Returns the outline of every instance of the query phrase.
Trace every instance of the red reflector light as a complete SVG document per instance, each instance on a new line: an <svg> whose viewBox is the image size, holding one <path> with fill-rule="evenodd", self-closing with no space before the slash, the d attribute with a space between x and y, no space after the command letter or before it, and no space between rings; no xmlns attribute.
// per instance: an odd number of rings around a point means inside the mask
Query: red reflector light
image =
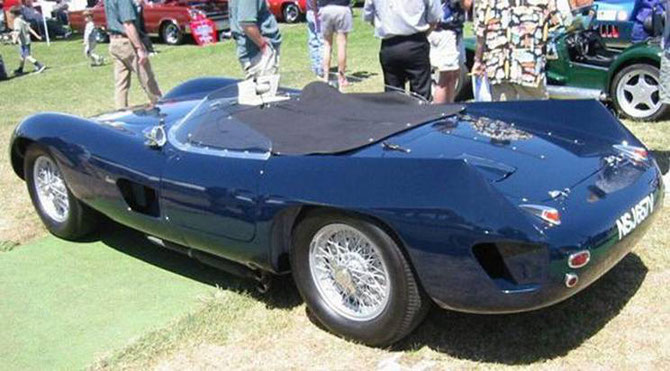
<svg viewBox="0 0 670 371"><path fill-rule="evenodd" d="M589 263L590 259L590 253L587 249L583 251L577 252L570 255L568 259L568 266L571 268L579 268L583 267Z"/></svg>
<svg viewBox="0 0 670 371"><path fill-rule="evenodd" d="M577 284L579 280L578 276L576 274L568 273L567 273L565 277L565 283L566 287L571 288L577 285Z"/></svg>

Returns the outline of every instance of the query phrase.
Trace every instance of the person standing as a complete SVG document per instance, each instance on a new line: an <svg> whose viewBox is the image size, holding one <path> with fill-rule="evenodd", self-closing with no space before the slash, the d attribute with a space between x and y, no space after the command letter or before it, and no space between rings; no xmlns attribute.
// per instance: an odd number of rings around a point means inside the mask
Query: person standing
<svg viewBox="0 0 670 371"><path fill-rule="evenodd" d="M463 27L465 20L465 14L470 8L472 4L472 0L442 0L442 17L435 30L430 33L428 37L431 46L430 51L430 59L432 68L438 71L439 76L433 94L433 102L437 104L444 103L450 103L454 101L456 85L460 76L460 72L462 56L462 39Z"/></svg>
<svg viewBox="0 0 670 371"><path fill-rule="evenodd" d="M270 12L265 0L231 0L229 4L230 24L232 35L237 45L237 56L248 79L254 79L260 76L278 73L279 65L279 51L282 39L276 19Z"/></svg>
<svg viewBox="0 0 670 371"><path fill-rule="evenodd" d="M101 66L104 62L104 58L93 51L97 45L97 30L94 24L93 19L92 13L90 10L86 10L82 13L86 22L83 39L84 48L84 52L85 56L91 60L91 66Z"/></svg>
<svg viewBox="0 0 670 371"><path fill-rule="evenodd" d="M379 56L384 76L384 82L388 90L395 88L404 89L408 81L410 86L410 91L423 97L429 101L431 96L431 84L430 45L426 35L434 28L441 18L442 12L440 0L366 0L364 7L364 20L372 23L375 29L375 35L382 40Z"/></svg>
<svg viewBox="0 0 670 371"><path fill-rule="evenodd" d="M493 101L547 99L545 68L545 46L549 32L555 27L562 25L561 17L556 5L556 0L518 0L514 3L495 0L477 0L476 9L476 22L474 26L477 39L472 74L486 77L491 85L491 92Z"/></svg>
<svg viewBox="0 0 670 371"><path fill-rule="evenodd" d="M115 104L117 109L122 109L128 107L128 93L131 83L131 74L135 73L151 104L156 104L162 95L150 64L147 49L142 40L139 14L133 0L104 0L107 28L110 38L109 52L114 62L115 96Z"/></svg>
<svg viewBox="0 0 670 371"><path fill-rule="evenodd" d="M36 73L42 73L46 68L46 66L37 61L31 54L31 40L30 36L31 34L41 41L41 36L30 27L30 24L23 19L22 10L20 6L15 6L10 9L10 11L14 18L13 29L13 41L19 45L20 63L18 68L14 71L14 75L21 75L23 72L25 61L31 62L34 66Z"/></svg>
<svg viewBox="0 0 670 371"><path fill-rule="evenodd" d="M663 104L670 104L670 0L664 0L663 4L665 11L664 27L661 42L661 49L660 80L659 88L660 92L660 99ZM665 204L668 205L670 198L670 171L666 168L666 172L663 176L663 180L665 185L666 199ZM670 162L670 155L666 160Z"/></svg>
<svg viewBox="0 0 670 371"><path fill-rule="evenodd" d="M315 75L319 77L323 77L323 38L320 29L320 22L318 14L318 4L317 0L306 0L306 18L308 30L308 51L311 64L311 68Z"/></svg>
<svg viewBox="0 0 670 371"><path fill-rule="evenodd" d="M321 31L324 40L323 55L323 61L324 81L329 81L330 66L334 36L336 36L338 61L338 86L341 88L347 86L348 82L345 75L347 55L346 51L348 34L353 30L353 21L352 12L349 6L351 0L319 0L319 18L321 25Z"/></svg>

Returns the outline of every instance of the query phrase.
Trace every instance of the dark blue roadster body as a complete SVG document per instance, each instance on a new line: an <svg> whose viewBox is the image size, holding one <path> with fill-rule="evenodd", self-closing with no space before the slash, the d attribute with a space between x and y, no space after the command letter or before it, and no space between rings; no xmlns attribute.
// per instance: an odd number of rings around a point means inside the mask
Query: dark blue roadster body
<svg viewBox="0 0 670 371"><path fill-rule="evenodd" d="M340 152L276 153L272 139L230 113L238 109L236 81L212 78L191 81L171 91L157 107L115 112L87 119L54 113L42 113L26 118L16 129L9 150L16 175L25 178L23 161L28 145L38 142L54 156L73 195L92 208L118 222L165 241L231 260L255 269L277 273L288 271L292 229L305 213L316 209L335 210L378 223L401 247L426 294L442 307L468 312L497 313L532 310L561 301L589 285L622 259L641 237L662 203L663 187L658 166L645 154L643 145L596 101L557 101L468 104L457 109L445 105L445 115ZM166 145L156 148L145 145L146 130L163 124L169 137ZM588 251L588 265L572 269L572 254ZM216 121L218 126L194 139L201 126ZM532 210L550 210L558 213L538 214ZM291 100L300 99L299 92L291 92ZM566 283L571 275L578 275L578 281ZM217 90L217 101L206 96ZM268 124L281 117L268 115ZM337 142L341 133L331 136Z"/></svg>

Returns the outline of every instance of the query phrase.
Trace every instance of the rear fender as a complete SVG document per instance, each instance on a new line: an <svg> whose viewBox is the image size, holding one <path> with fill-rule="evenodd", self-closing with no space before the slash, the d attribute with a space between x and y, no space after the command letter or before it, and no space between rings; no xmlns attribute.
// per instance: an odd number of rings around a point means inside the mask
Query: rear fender
<svg viewBox="0 0 670 371"><path fill-rule="evenodd" d="M446 248L469 248L472 241L494 238L523 241L538 241L543 237L529 221L528 217L491 186L476 169L461 160L363 158L339 156L296 156L292 157L273 157L269 160L260 182L259 201L261 215L274 215L288 208L305 205L338 209L369 216L383 222L397 234L412 255L412 250L419 249L439 252Z"/></svg>
<svg viewBox="0 0 670 371"><path fill-rule="evenodd" d="M237 84L240 80L216 77L205 77L189 80L179 85L171 90L163 96L162 101L193 100L202 99L212 92L227 86Z"/></svg>
<svg viewBox="0 0 670 371"><path fill-rule="evenodd" d="M474 103L466 105L466 112L477 115L505 121L511 124L550 141L560 141L562 146L570 146L572 152L584 156L589 155L588 151L596 151L598 146L585 146L584 143L602 143L617 144L625 141L632 145L643 146L643 144L622 125L603 104L594 100L547 100L543 101L529 101L482 103ZM542 112L542 119L538 118L538 112Z"/></svg>

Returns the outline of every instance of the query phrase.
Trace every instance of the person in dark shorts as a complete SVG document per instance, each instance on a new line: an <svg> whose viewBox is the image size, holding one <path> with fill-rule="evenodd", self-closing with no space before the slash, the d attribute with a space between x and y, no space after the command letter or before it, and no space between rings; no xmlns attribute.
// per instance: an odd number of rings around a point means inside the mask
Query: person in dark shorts
<svg viewBox="0 0 670 371"><path fill-rule="evenodd" d="M364 7L364 20L373 24L376 36L382 40L379 56L383 71L385 84L388 90L395 88L404 89L408 81L410 86L410 91L428 100L431 100L431 78L430 45L426 35L435 27L442 17L441 0L366 0Z"/></svg>
<svg viewBox="0 0 670 371"><path fill-rule="evenodd" d="M348 33L353 30L353 19L350 7L350 0L319 0L319 17L322 35L324 40L323 55L323 60L324 80L329 82L329 75L332 50L334 36L336 36L337 43L338 65L338 84L340 88L349 85L345 76L347 53L346 53Z"/></svg>

